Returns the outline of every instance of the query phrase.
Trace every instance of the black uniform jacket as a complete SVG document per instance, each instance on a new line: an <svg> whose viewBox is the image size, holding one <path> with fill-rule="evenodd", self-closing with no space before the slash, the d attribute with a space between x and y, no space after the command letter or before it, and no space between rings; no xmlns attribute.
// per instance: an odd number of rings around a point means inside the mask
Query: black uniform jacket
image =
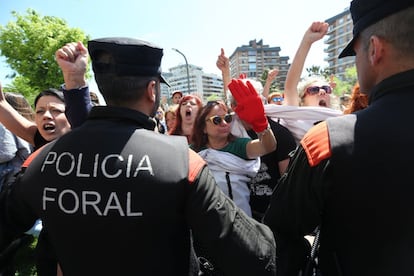
<svg viewBox="0 0 414 276"><path fill-rule="evenodd" d="M317 225L321 225L321 234L319 260L323 275L414 275L414 218L414 123L414 70L410 70L385 79L370 92L370 102L367 108L356 113L330 119L315 126L304 137L287 171L275 189L270 207L265 215L264 222L271 227L277 237L276 242L279 238L287 249L303 236L311 233Z"/></svg>
<svg viewBox="0 0 414 276"><path fill-rule="evenodd" d="M1 199L0 233L3 243L8 237L29 229L37 218L41 218L48 233L48 238L55 249L57 258L65 276L80 275L189 275L191 245L190 230L195 241L208 255L211 261L226 275L275 275L275 244L272 232L268 227L249 218L232 203L219 189L204 162L199 156L188 149L186 138L153 133L154 122L142 113L128 109L102 106L93 108L86 122L58 140L47 145L42 149L12 187Z"/></svg>

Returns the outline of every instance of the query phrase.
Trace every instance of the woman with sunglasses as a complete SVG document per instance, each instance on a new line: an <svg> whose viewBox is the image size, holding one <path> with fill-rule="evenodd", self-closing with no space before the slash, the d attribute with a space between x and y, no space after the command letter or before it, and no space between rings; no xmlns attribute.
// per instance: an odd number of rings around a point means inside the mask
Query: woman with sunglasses
<svg viewBox="0 0 414 276"><path fill-rule="evenodd" d="M260 165L259 157L275 150L276 146L276 140L272 131L269 127L267 119L264 113L262 100L250 83L239 80L232 80L229 86L231 92L238 103L235 112L258 133L258 139L253 140L249 138L236 137L231 134L231 125L233 118L226 105L223 101L212 101L207 103L200 111L195 122L193 133L193 140L191 147L202 156L207 163L221 189L234 201L236 205L242 209L250 216L252 216L250 205L250 191L248 185L251 178L256 175Z"/></svg>
<svg viewBox="0 0 414 276"><path fill-rule="evenodd" d="M299 46L287 74L285 84L283 105L277 105L269 104L265 106L265 112L271 119L277 121L281 124L289 129L294 136L297 144L298 144L306 132L315 124L328 118L342 115L342 110L331 108L331 97L334 84L332 81L328 81L321 76L314 76L308 77L300 81L306 57L313 43L323 38L326 34L329 26L328 23L316 21L307 29Z"/></svg>
<svg viewBox="0 0 414 276"><path fill-rule="evenodd" d="M283 94L279 92L273 92L268 96L267 101L269 104L282 105L283 103L284 97L283 99Z"/></svg>
<svg viewBox="0 0 414 276"><path fill-rule="evenodd" d="M331 106L330 97L332 92L332 88L328 82L322 76L312 76L305 79L300 82L300 78L304 67L305 60L313 43L323 38L326 34L330 25L325 22L313 22L309 28L307 29L299 46L287 74L285 84L285 97L284 104L295 106L314 106L329 107Z"/></svg>

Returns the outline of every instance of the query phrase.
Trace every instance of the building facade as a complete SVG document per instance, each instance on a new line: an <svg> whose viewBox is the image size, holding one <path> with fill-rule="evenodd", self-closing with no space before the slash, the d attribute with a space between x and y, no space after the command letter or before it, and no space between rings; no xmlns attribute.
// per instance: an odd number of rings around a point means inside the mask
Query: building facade
<svg viewBox="0 0 414 276"><path fill-rule="evenodd" d="M229 57L230 61L231 77L236 78L243 74L248 78L259 80L261 79L264 72L278 67L279 73L275 81L276 85L279 89L283 89L286 78L286 75L289 68L289 57L280 55L281 47L270 47L267 45L263 44L263 40L256 41L256 39L249 41L249 45L244 45L237 47L231 56Z"/></svg>
<svg viewBox="0 0 414 276"><path fill-rule="evenodd" d="M212 98L223 98L223 82L222 77L217 75L204 73L201 67L189 64L188 67L188 75L187 72L187 65L183 64L170 68L168 73L163 73L163 75L169 83L170 87L163 85L161 91L162 98L166 99L170 99L173 92L178 90L183 92L183 95L192 94L196 95L202 99L205 102Z"/></svg>
<svg viewBox="0 0 414 276"><path fill-rule="evenodd" d="M326 20L325 20L329 25L329 29L327 34L327 38L324 42L327 46L324 50L326 54L325 60L328 64L328 68L330 72L340 79L344 79L346 69L355 65L355 57L347 57L339 59L337 58L341 52L352 38L353 36L352 32L353 26L352 19L348 8L341 13Z"/></svg>

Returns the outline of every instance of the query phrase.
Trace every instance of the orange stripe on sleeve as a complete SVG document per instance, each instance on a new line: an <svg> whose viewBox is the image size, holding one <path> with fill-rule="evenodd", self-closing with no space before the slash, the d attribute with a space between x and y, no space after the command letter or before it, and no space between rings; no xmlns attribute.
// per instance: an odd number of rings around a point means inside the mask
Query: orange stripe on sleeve
<svg viewBox="0 0 414 276"><path fill-rule="evenodd" d="M22 165L22 168L27 168L36 156L42 151L45 146L44 144L43 146L38 149L29 155L27 159L26 159Z"/></svg>
<svg viewBox="0 0 414 276"><path fill-rule="evenodd" d="M327 159L331 156L331 152L329 139L329 135L326 122L321 122L314 126L308 131L300 142L305 151L307 155L308 161L310 166L313 167L319 164L323 160Z"/></svg>
<svg viewBox="0 0 414 276"><path fill-rule="evenodd" d="M205 165L206 163L197 153L190 149L189 152L189 172L188 176L190 183L193 183L195 179L201 170Z"/></svg>

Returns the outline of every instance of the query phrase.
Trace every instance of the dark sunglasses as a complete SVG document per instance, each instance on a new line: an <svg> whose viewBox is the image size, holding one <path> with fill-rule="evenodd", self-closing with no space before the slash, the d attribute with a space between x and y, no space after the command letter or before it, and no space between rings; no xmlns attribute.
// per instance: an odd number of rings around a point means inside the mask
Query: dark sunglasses
<svg viewBox="0 0 414 276"><path fill-rule="evenodd" d="M332 92L332 88L330 86L326 85L322 86L310 86L306 88L306 92L311 95L314 95L319 93L320 89L323 89L327 94L331 94Z"/></svg>
<svg viewBox="0 0 414 276"><path fill-rule="evenodd" d="M223 116L220 116L216 115L209 118L205 121L210 121L212 123L216 125L220 125L221 124L223 120L227 123L231 123L233 118L232 114L227 114Z"/></svg>
<svg viewBox="0 0 414 276"><path fill-rule="evenodd" d="M283 101L283 98L281 97L275 97L271 99L273 102L279 102Z"/></svg>

